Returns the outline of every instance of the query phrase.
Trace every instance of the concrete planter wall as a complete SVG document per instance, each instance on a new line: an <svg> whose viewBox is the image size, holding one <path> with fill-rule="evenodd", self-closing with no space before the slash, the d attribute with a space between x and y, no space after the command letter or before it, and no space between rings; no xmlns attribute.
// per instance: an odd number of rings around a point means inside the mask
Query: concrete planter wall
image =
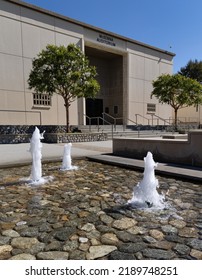
<svg viewBox="0 0 202 280"><path fill-rule="evenodd" d="M158 162L182 164L202 167L202 130L194 130L189 132L187 140L177 139L153 139L139 138L135 139L129 138L113 138L113 155L128 157L142 160L146 155L148 151L152 152L155 161Z"/></svg>

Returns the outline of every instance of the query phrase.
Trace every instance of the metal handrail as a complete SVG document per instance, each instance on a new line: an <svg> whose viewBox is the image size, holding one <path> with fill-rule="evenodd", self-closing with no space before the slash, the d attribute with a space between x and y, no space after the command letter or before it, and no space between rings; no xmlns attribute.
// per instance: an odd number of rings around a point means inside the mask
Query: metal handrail
<svg viewBox="0 0 202 280"><path fill-rule="evenodd" d="M99 117L90 117L85 114L84 115L85 117L89 119L89 130L91 133L91 124L92 126L91 120L96 119L97 119L97 121L98 133L100 130L100 123L99 119L100 120L104 123L102 124L103 126L106 122L108 125L111 125L111 129L112 139L113 137L113 132L114 132L113 128L113 124L112 124L104 119L105 118Z"/></svg>
<svg viewBox="0 0 202 280"><path fill-rule="evenodd" d="M144 115L139 114L135 114L136 118L136 124L138 124L137 117L138 116L142 117L142 118L147 120L148 122L148 126L150 123L149 124L150 120L150 119L143 116Z"/></svg>
<svg viewBox="0 0 202 280"><path fill-rule="evenodd" d="M170 126L170 122L163 118L158 116L159 115L154 114L150 114L152 115L152 126L153 124L153 116L157 117L157 121L159 126L159 119L165 122L164 123L165 126L167 122Z"/></svg>
<svg viewBox="0 0 202 280"><path fill-rule="evenodd" d="M138 125L138 123L128 118L125 119L135 124L136 125Z"/></svg>
<svg viewBox="0 0 202 280"><path fill-rule="evenodd" d="M117 117L119 118L114 117L109 114L105 112L103 112L102 115L103 115L103 119L105 120L104 116L106 115L107 116L112 119L113 119L113 123L115 131L116 131L117 120L123 120L123 117ZM124 131L124 126L123 129Z"/></svg>

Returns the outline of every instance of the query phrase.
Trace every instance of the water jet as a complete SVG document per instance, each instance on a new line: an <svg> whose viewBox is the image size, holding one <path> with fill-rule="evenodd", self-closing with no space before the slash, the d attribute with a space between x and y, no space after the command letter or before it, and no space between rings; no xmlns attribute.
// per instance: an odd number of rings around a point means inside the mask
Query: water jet
<svg viewBox="0 0 202 280"><path fill-rule="evenodd" d="M146 157L144 157L144 162L145 166L144 171L144 175L142 181L138 183L134 189L133 195L132 199L127 202L133 207L144 208L152 208L150 207L162 208L165 206L164 203L164 195L159 194L157 190L159 186L158 178L157 180L155 177L155 173L154 171L158 164L158 163L154 162L152 153L148 152Z"/></svg>

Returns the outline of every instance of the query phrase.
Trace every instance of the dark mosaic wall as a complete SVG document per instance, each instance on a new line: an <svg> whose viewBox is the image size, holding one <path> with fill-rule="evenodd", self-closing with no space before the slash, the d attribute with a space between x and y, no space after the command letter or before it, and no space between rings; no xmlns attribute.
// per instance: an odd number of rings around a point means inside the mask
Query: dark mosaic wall
<svg viewBox="0 0 202 280"><path fill-rule="evenodd" d="M66 126L52 126L48 125L50 126L37 126L39 129L41 133L45 131L44 135L44 139L43 142L50 143L54 143L83 142L98 141L102 141L107 140L107 134L103 133L77 133L75 128L72 129L76 132L67 134L65 133L66 129ZM25 143L29 143L35 128L35 126L7 126L1 125L0 128L0 144L8 144Z"/></svg>

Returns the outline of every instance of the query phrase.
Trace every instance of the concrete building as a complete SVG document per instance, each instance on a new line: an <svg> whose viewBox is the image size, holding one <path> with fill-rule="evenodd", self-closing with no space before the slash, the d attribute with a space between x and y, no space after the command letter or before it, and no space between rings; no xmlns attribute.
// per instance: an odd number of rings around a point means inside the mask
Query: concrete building
<svg viewBox="0 0 202 280"><path fill-rule="evenodd" d="M77 99L70 107L70 125L86 124L88 117L101 117L104 112L115 118L119 118L119 123L134 124L134 122L141 124L151 124L157 121L162 123L162 119L172 118L172 110L170 106L159 104L157 99L150 97L152 89L152 81L163 73L172 73L172 67L174 54L169 52L119 35L63 16L17 0L0 0L0 7L0 125L65 125L65 110L62 97L54 94L51 98L44 95L39 95L29 90L27 82L32 64L32 60L47 44L64 45L71 43L77 44L88 57L92 65L96 66L101 89L95 100L89 99Z"/></svg>

